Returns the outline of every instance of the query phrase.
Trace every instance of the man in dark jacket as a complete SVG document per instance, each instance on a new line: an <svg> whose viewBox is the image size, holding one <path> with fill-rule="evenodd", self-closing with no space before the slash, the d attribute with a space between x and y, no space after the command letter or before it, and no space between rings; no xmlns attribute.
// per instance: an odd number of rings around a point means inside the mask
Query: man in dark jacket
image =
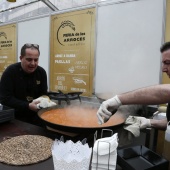
<svg viewBox="0 0 170 170"><path fill-rule="evenodd" d="M5 71L3 72L0 83L0 102L4 105L11 107L15 109L15 117L18 119L35 124L38 117L36 112L38 111L37 106L37 101L32 101L35 99L43 95L47 95L47 77L46 72L42 67L38 66L39 56L40 56L39 45L35 44L25 44L21 49L20 62L11 65L7 67Z"/></svg>

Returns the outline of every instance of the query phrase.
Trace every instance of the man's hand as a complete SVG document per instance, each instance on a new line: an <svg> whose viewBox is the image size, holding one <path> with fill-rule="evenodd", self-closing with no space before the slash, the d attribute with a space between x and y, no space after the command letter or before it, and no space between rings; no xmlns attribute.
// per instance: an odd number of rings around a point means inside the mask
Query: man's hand
<svg viewBox="0 0 170 170"><path fill-rule="evenodd" d="M109 120L112 115L112 113L113 111L118 109L118 107L122 104L119 98L117 97L119 96L116 96L103 102L100 107L97 113L98 123L101 124L102 124Z"/></svg>
<svg viewBox="0 0 170 170"><path fill-rule="evenodd" d="M35 112L37 112L38 111L37 104L41 102L37 101L31 101L33 102L29 103L29 109Z"/></svg>

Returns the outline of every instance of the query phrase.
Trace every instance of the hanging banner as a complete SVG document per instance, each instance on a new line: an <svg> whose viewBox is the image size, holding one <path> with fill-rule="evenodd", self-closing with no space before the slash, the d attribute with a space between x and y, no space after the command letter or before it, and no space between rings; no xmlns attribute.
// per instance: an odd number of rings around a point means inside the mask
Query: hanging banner
<svg viewBox="0 0 170 170"><path fill-rule="evenodd" d="M16 38L17 40L16 31L16 24L9 24L11 25L0 26L0 77L5 69L11 64L16 62Z"/></svg>
<svg viewBox="0 0 170 170"><path fill-rule="evenodd" d="M83 92L83 96L91 96L93 88L94 60L94 50L95 18L95 8L88 9L60 14L55 15L51 17L51 43L50 74L50 91L56 91L60 90L67 93L70 92Z"/></svg>

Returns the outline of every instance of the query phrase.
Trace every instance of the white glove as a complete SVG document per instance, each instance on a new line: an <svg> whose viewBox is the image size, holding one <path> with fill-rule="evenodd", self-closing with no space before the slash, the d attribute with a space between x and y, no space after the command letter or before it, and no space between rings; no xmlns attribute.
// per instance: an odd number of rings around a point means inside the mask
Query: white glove
<svg viewBox="0 0 170 170"><path fill-rule="evenodd" d="M150 128L151 126L151 124L150 119L148 119L144 117L141 117L133 116L137 118L137 119L140 123L140 129Z"/></svg>
<svg viewBox="0 0 170 170"><path fill-rule="evenodd" d="M122 105L121 101L120 100L117 95L115 96L114 97L103 102L100 107L97 113L98 123L101 124L102 124L109 120L112 115L112 111L117 110L115 109L119 109L117 108Z"/></svg>
<svg viewBox="0 0 170 170"><path fill-rule="evenodd" d="M48 96L42 96L32 101L36 101L41 102L37 104L37 107L38 109L45 108L53 106L57 105L56 104L56 103L50 100Z"/></svg>

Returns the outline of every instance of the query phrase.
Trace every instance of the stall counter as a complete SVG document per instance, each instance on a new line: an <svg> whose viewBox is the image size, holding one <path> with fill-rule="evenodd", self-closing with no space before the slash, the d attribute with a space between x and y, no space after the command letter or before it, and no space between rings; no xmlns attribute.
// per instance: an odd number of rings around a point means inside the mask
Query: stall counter
<svg viewBox="0 0 170 170"><path fill-rule="evenodd" d="M24 122L14 119L14 120L7 122L1 123L0 126L0 142L1 142L9 138L21 135L40 135L48 137L54 140L54 139L58 138L58 140L61 136L60 135L46 129L41 127L37 126ZM0 170L48 170L54 170L53 162L52 157L44 161L34 164L31 165L17 166L8 165L3 163L0 163ZM118 165L116 169L117 170L121 170L121 169ZM77 140L76 138L75 140ZM80 139L80 136L79 137Z"/></svg>

